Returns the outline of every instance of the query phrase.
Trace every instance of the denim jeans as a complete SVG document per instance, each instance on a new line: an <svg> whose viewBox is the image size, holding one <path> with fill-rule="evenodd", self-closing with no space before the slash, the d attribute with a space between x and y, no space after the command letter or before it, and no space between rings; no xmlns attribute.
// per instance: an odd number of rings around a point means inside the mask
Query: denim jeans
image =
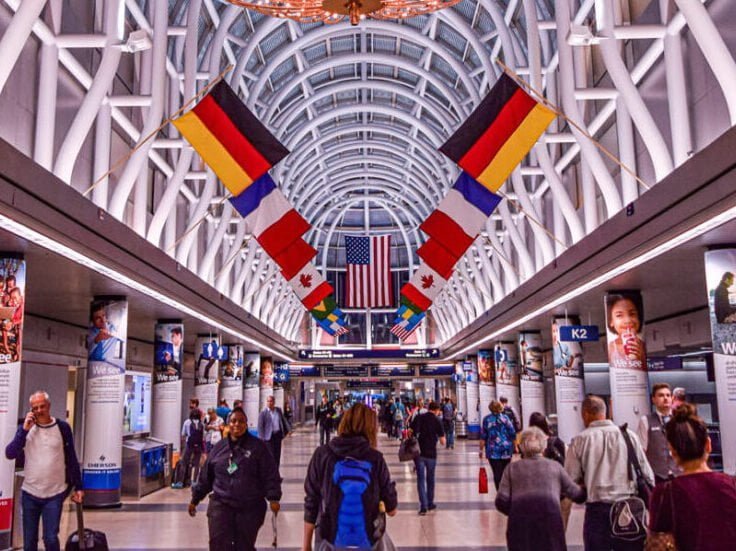
<svg viewBox="0 0 736 551"><path fill-rule="evenodd" d="M330 436L331 428L321 423L319 425L320 445L328 444L330 440Z"/></svg>
<svg viewBox="0 0 736 551"><path fill-rule="evenodd" d="M584 547L586 551L641 551L644 547L644 541L630 542L615 540L611 536L610 512L612 503L594 502L585 504L585 513L583 531Z"/></svg>
<svg viewBox="0 0 736 551"><path fill-rule="evenodd" d="M454 448L455 436L454 421L450 420L443 420L443 427L445 432L446 440L446 449Z"/></svg>
<svg viewBox="0 0 736 551"><path fill-rule="evenodd" d="M417 481L417 486L420 502L420 508L425 510L434 505L435 473L437 458L428 458L420 456L416 459Z"/></svg>
<svg viewBox="0 0 736 551"><path fill-rule="evenodd" d="M60 551L60 544L58 535L63 504L65 497L65 492L49 498L37 498L22 490L22 510L24 545L24 551L38 551L38 540L39 522L42 518L44 547L48 551Z"/></svg>

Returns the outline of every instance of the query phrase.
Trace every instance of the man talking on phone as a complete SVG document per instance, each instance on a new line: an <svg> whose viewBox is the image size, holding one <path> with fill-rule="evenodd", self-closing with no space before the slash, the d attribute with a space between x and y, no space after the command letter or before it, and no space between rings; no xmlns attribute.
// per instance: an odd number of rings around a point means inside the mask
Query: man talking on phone
<svg viewBox="0 0 736 551"><path fill-rule="evenodd" d="M24 544L24 551L37 551L39 522L43 518L43 540L46 551L60 551L58 535L63 502L73 489L72 500L81 504L83 497L81 471L74 447L72 432L69 424L50 415L50 397L45 391L36 391L30 397L31 408L11 443L6 446L5 454L8 459L15 460L24 469L25 477L22 489L22 509ZM65 469L58 469L64 463Z"/></svg>

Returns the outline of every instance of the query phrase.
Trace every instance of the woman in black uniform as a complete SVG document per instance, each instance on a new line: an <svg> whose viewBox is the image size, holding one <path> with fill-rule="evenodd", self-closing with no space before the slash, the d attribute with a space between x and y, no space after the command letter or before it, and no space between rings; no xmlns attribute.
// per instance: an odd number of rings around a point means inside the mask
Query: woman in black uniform
<svg viewBox="0 0 736 551"><path fill-rule="evenodd" d="M255 550L255 542L266 515L266 500L270 501L270 508L275 513L279 512L281 493L280 478L274 460L265 443L247 432L247 418L242 408L234 408L228 417L229 435L214 446L203 467L198 481L192 488L192 497L187 511L193 517L196 513L197 504L210 494L209 506L207 512L209 532L209 550L214 551L246 551Z"/></svg>

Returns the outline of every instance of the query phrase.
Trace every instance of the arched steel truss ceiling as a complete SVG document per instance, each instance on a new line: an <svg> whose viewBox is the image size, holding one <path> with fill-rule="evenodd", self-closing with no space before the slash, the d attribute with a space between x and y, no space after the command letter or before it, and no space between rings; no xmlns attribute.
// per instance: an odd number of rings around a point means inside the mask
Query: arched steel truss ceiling
<svg viewBox="0 0 736 551"><path fill-rule="evenodd" d="M449 10L403 22L365 21L359 27L307 25L265 17L206 0L173 3L108 0L98 25L67 36L61 33L65 4L54 0L4 0L10 23L0 42L0 90L5 87L27 37L34 33L42 50L38 67L40 93L32 126L34 159L80 190L88 188L91 178L77 175L83 143L93 129L93 177L103 174L110 165L112 128L130 143L136 143L229 63L236 65L227 78L256 113L294 152L272 171L287 196L315 225L308 239L322 248L318 264L327 269L328 247L336 245L346 214L362 207L373 230L395 231L411 269L416 262L413 252L422 239L417 224L435 207L457 174L457 168L435 150L469 114L500 73L493 60L499 56L596 138L603 139L643 178L654 184L699 147L691 127L694 102L688 95L683 57L685 32L695 40L723 96L725 114L736 125L736 63L709 11L728 15L727 0L678 0L659 3L659 22L632 23L619 0L468 0ZM524 211L503 203L464 258L432 309L437 344L451 337L540 268L643 192L631 176L617 172L578 130L556 120L506 186L505 193L519 201ZM170 127L154 141L141 147L116 177L105 179L92 193L92 200L129 224L290 340L302 340L305 312L228 204L221 208L222 187ZM153 48L135 55L136 78L128 84L133 93L112 92L110 87L126 54L119 24L122 14L129 30L144 29L152 35ZM59 72L67 72L83 90L83 101L59 148L53 142ZM640 90L645 79L657 65L665 67L668 114L654 113ZM92 75L72 54L73 49L97 49L102 55ZM572 46L568 41L572 23L589 28L593 46ZM635 43L643 45L635 57L626 49ZM539 220L556 240L528 218ZM581 205L571 195L578 185Z"/></svg>

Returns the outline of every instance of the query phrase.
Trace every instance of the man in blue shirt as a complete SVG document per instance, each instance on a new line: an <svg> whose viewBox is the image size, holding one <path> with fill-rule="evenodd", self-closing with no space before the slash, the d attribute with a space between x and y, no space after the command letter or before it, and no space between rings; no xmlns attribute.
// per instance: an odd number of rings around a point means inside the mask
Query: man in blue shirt
<svg viewBox="0 0 736 551"><path fill-rule="evenodd" d="M282 412L281 408L275 407L275 400L273 396L267 397L267 407L260 413L258 421L258 437L262 440L266 442L276 462L277 468L280 466L281 446L282 441L291 429Z"/></svg>

